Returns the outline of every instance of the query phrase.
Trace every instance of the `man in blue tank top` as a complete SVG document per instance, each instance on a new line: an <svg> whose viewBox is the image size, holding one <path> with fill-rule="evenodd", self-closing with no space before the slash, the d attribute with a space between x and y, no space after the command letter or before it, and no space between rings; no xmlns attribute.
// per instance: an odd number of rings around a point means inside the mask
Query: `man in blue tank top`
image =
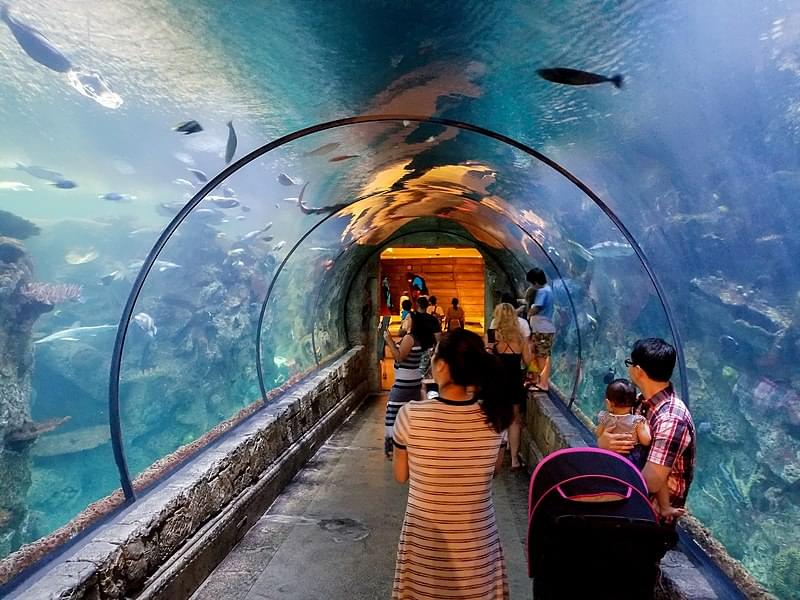
<svg viewBox="0 0 800 600"><path fill-rule="evenodd" d="M538 385L534 386L534 391L545 391L549 390L550 357L555 331L553 320L554 312L554 299L552 289L548 283L545 273L539 268L534 268L527 272L526 278L530 285L526 293L526 302L529 307L528 313L533 351L539 372Z"/></svg>

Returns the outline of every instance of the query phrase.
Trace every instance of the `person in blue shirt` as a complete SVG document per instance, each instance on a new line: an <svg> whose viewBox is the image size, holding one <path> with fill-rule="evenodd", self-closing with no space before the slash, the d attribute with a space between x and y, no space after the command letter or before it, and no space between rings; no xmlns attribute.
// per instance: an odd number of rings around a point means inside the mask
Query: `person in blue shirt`
<svg viewBox="0 0 800 600"><path fill-rule="evenodd" d="M529 307L528 315L531 331L531 339L534 355L539 371L539 377L538 384L533 386L533 391L545 391L549 390L550 359L555 331L553 319L554 313L554 303L552 287L547 283L546 274L539 268L534 268L527 272L526 278L530 285L526 293L526 301Z"/></svg>

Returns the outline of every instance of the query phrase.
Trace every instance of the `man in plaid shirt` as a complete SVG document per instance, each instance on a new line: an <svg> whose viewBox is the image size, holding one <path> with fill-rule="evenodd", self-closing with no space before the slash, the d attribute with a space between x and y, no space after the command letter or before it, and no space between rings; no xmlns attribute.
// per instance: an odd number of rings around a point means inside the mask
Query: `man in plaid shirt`
<svg viewBox="0 0 800 600"><path fill-rule="evenodd" d="M673 346L660 338L649 338L636 341L631 354L631 358L626 360L631 381L640 389L642 402L640 411L647 418L652 434L652 441L642 473L651 494L656 494L664 485L668 486L671 507L679 508L684 507L694 473L696 437L694 426L690 412L681 399L676 395L670 380L676 361L676 353ZM607 431L597 440L600 447L624 454L629 453L635 443L629 434L616 434Z"/></svg>

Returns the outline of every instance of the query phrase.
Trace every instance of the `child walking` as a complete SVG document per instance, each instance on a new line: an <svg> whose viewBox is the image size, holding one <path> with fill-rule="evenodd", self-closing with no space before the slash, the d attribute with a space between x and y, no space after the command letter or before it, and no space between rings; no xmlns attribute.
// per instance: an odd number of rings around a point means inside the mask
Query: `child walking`
<svg viewBox="0 0 800 600"><path fill-rule="evenodd" d="M606 410L598 412L596 434L598 438L607 430L614 433L630 433L637 442L628 457L639 469L643 468L647 458L646 447L650 446L652 439L651 432L645 416L635 413L637 400L634 386L627 379L615 379L607 386L605 397ZM655 501L659 513L664 520L670 521L684 515L686 510L682 508L674 508L670 505L668 488L665 486L656 494Z"/></svg>

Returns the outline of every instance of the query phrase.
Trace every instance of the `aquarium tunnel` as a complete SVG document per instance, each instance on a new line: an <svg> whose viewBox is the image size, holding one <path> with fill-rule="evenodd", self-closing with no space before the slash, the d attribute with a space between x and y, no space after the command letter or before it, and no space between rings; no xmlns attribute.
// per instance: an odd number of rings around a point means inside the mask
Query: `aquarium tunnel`
<svg viewBox="0 0 800 600"><path fill-rule="evenodd" d="M529 268L543 268L556 300L550 393L529 395L523 454L529 466L558 447L594 444L592 430L609 379L625 377L633 341L658 336L675 345L679 360L672 380L695 420L697 459L677 552L661 562L675 597L800 599L800 244L794 225L800 218L800 2L683 2L345 2L209 3L0 0L0 597L258 597L257 589L279 589L289 599L362 588L354 597L387 597L406 497L382 454L382 405L393 374L383 346L381 324L396 332L407 275L421 275L443 308L459 296L469 329L484 334L503 293L523 297ZM522 546L527 474L502 473L494 488L507 557L512 598L530 594ZM385 280L394 304L388 311L381 290Z"/></svg>

